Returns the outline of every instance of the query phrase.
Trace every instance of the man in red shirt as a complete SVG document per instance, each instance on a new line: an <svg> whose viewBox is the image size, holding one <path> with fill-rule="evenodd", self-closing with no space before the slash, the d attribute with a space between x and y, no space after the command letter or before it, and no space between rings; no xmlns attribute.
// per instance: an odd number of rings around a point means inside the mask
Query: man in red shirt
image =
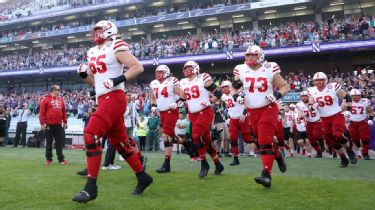
<svg viewBox="0 0 375 210"><path fill-rule="evenodd" d="M64 158L62 151L65 144L65 130L63 130L67 128L67 118L66 111L63 99L59 96L60 94L60 87L56 85L52 85L50 89L50 94L46 95L43 99L40 106L40 110L39 119L41 126L41 130L46 132L46 164L51 166L52 162L52 144L54 139L56 143L56 151L58 158L59 164L65 165L70 164Z"/></svg>

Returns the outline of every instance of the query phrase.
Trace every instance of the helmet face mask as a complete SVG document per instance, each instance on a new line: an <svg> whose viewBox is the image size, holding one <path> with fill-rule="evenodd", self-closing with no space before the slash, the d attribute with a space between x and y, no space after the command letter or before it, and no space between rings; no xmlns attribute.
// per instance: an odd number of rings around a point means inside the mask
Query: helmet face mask
<svg viewBox="0 0 375 210"><path fill-rule="evenodd" d="M309 96L307 95L302 95L301 97L301 101L305 103L308 103L309 101Z"/></svg>
<svg viewBox="0 0 375 210"><path fill-rule="evenodd" d="M350 94L351 97L354 102L359 102L361 98L361 91L357 89L352 89L349 94Z"/></svg>
<svg viewBox="0 0 375 210"><path fill-rule="evenodd" d="M95 25L91 32L91 40L97 44L99 45L100 44L104 43L105 40L114 36L117 34L118 30L115 24L109 21L103 20L95 24Z"/></svg>
<svg viewBox="0 0 375 210"><path fill-rule="evenodd" d="M313 78L314 84L319 90L323 90L328 82L328 79L325 73L323 72L318 72L314 74Z"/></svg>
<svg viewBox="0 0 375 210"><path fill-rule="evenodd" d="M160 65L156 68L155 73L155 78L160 81L162 81L164 79L168 78L170 75L170 70L168 66L164 65Z"/></svg>
<svg viewBox="0 0 375 210"><path fill-rule="evenodd" d="M183 71L184 77L188 78L194 75L198 75L200 71L200 67L199 67L198 63L197 63L194 61L188 61L184 64L183 69Z"/></svg>
<svg viewBox="0 0 375 210"><path fill-rule="evenodd" d="M326 81L323 79L318 79L314 80L314 85L319 89L324 89L324 88L326 84L325 85Z"/></svg>
<svg viewBox="0 0 375 210"><path fill-rule="evenodd" d="M264 52L259 46L253 45L254 46L249 46L245 53L245 62L248 66L252 67L253 66L257 66L255 65L261 64L265 62L265 57Z"/></svg>
<svg viewBox="0 0 375 210"><path fill-rule="evenodd" d="M221 89L222 93L227 94L231 93L230 92L230 87L227 85L223 86L221 86Z"/></svg>

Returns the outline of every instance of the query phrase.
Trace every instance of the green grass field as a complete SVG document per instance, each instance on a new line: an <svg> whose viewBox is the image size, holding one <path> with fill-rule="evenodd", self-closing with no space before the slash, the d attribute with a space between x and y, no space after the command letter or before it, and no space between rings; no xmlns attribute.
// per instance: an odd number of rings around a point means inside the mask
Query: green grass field
<svg viewBox="0 0 375 210"><path fill-rule="evenodd" d="M287 159L288 169L287 174L281 174L276 165L273 176L271 189L265 189L254 182L254 177L258 175L261 167L260 158L240 157L241 165L233 167L229 166L231 158L222 158L223 162L226 168L221 176L213 176L214 166L210 160L211 169L208 176L202 180L197 177L201 164L188 161L188 156L181 154L172 156L172 172L168 174L158 174L154 171L162 164L163 158L162 153L147 153L148 159L147 171L154 177L154 183L146 190L142 196L135 197L130 194L136 184L136 178L126 163L115 160L124 168L116 171L105 171L101 170L98 182L99 190L98 198L86 205L71 202L72 197L81 190L85 182L85 178L77 176L74 172L85 167L85 152L74 150L65 150L66 159L72 162L71 166L62 166L57 164L47 167L44 161L44 149L8 148L0 148L0 209L166 209L330 209L375 209L375 161L359 161L359 165L351 165L345 169L338 168L339 160L335 159L311 159L301 158Z"/></svg>

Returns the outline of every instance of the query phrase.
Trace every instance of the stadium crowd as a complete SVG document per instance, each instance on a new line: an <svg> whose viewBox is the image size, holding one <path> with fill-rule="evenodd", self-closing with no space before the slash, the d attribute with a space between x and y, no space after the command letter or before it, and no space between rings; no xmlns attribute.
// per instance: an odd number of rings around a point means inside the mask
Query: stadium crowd
<svg viewBox="0 0 375 210"><path fill-rule="evenodd" d="M249 45L256 44L264 48L301 45L305 43L318 40L322 42L345 40L362 39L375 38L375 29L372 16L365 16L358 18L353 16L349 16L343 19L329 19L322 23L312 21L308 22L281 24L277 26L267 26L261 27L259 31L244 30L223 32L215 31L209 33L193 34L190 33L184 36L174 36L149 40L144 39L134 42L130 41L129 45L132 52L137 58L142 59L156 57L166 57L190 54L198 54L219 52L246 49ZM76 65L82 62L85 58L85 53L89 47L88 45L80 45L79 47L62 49L44 49L40 51L37 50L14 54L11 54L0 57L0 71L42 68L54 66L59 66Z"/></svg>
<svg viewBox="0 0 375 210"><path fill-rule="evenodd" d="M118 0L54 0L50 1L36 0L28 1L30 0L22 0L20 1L15 1L13 2L0 4L0 21L8 21L14 19L30 16L37 15L43 13L50 13L62 10L79 7L83 7L92 5L99 4L114 2L122 2ZM143 17L148 16L169 14L173 13L189 11L199 9L203 9L212 7L217 6L223 6L235 4L239 4L243 3L250 2L250 0L238 0L234 1L226 0L189 0L184 3L177 4L177 3L166 6L158 7L146 7L133 12L123 13L117 16L117 18L124 19L138 17Z"/></svg>

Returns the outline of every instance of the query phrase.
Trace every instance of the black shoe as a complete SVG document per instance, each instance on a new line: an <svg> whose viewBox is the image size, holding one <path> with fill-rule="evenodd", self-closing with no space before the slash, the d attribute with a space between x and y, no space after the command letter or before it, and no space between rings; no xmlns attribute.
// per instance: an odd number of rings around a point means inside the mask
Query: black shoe
<svg viewBox="0 0 375 210"><path fill-rule="evenodd" d="M96 179L88 178L84 190L80 192L80 193L75 196L74 196L72 200L81 203L86 203L89 201L94 200L97 196L97 190Z"/></svg>
<svg viewBox="0 0 375 210"><path fill-rule="evenodd" d="M345 156L345 159L341 159L341 162L339 166L341 168L345 168L349 165L349 161Z"/></svg>
<svg viewBox="0 0 375 210"><path fill-rule="evenodd" d="M226 152L225 155L225 157L232 157L232 155Z"/></svg>
<svg viewBox="0 0 375 210"><path fill-rule="evenodd" d="M353 164L357 164L358 160L357 161L357 157L353 150L348 150L347 152L349 157L350 163Z"/></svg>
<svg viewBox="0 0 375 210"><path fill-rule="evenodd" d="M143 155L142 154L139 158L140 161L142 166L143 171L145 171L147 166L147 157Z"/></svg>
<svg viewBox="0 0 375 210"><path fill-rule="evenodd" d="M237 156L236 155L233 159L233 163L232 161L229 165L233 166L238 165L240 164L239 160Z"/></svg>
<svg viewBox="0 0 375 210"><path fill-rule="evenodd" d="M267 172L263 170L261 175L260 177L256 177L255 180L256 183L261 184L265 187L268 188L272 187L271 186L271 175L267 173Z"/></svg>
<svg viewBox="0 0 375 210"><path fill-rule="evenodd" d="M363 157L364 160L371 160L369 155L368 154L364 154Z"/></svg>
<svg viewBox="0 0 375 210"><path fill-rule="evenodd" d="M215 169L214 174L216 175L220 175L224 169L224 167L221 162L217 162L216 164L215 162Z"/></svg>
<svg viewBox="0 0 375 210"><path fill-rule="evenodd" d="M218 157L221 158L223 156L220 154L218 154Z"/></svg>
<svg viewBox="0 0 375 210"><path fill-rule="evenodd" d="M315 157L316 158L322 158L322 152L318 152Z"/></svg>
<svg viewBox="0 0 375 210"><path fill-rule="evenodd" d="M199 178L205 178L203 177L207 176L209 169L210 168L208 163L207 160L202 160L201 163L201 169L199 173Z"/></svg>
<svg viewBox="0 0 375 210"><path fill-rule="evenodd" d="M277 162L279 169L282 173L285 173L287 169L287 166L282 155L280 154L281 155L277 158L275 158Z"/></svg>
<svg viewBox="0 0 375 210"><path fill-rule="evenodd" d="M77 175L83 176L87 176L88 172L87 173L87 168L84 169L77 172Z"/></svg>
<svg viewBox="0 0 375 210"><path fill-rule="evenodd" d="M334 152L332 158L335 158L333 159L337 158L337 154L338 153Z"/></svg>
<svg viewBox="0 0 375 210"><path fill-rule="evenodd" d="M161 173L166 173L170 172L170 164L166 162L164 162L162 166L160 167L162 168L157 169L156 172Z"/></svg>
<svg viewBox="0 0 375 210"><path fill-rule="evenodd" d="M136 174L138 182L135 188L131 194L134 195L141 195L146 188L153 182L153 178L148 174L144 171L142 171Z"/></svg>

